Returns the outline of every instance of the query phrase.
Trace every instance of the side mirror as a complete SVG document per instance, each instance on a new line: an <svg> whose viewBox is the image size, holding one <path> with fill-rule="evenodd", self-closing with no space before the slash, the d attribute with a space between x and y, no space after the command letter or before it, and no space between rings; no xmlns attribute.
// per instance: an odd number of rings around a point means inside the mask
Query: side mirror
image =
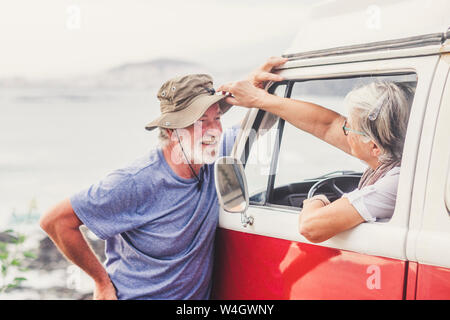
<svg viewBox="0 0 450 320"><path fill-rule="evenodd" d="M226 156L228 157L222 157L217 160L214 167L215 177L215 184L220 206L227 212L232 213L241 213L241 222L244 227L253 224L253 217L247 217L245 213L249 204L248 190L243 165L238 159Z"/></svg>
<svg viewBox="0 0 450 320"><path fill-rule="evenodd" d="M215 184L220 205L226 211L232 213L242 213L246 211L249 201L248 193L243 165L239 160L232 157L220 157L215 164Z"/></svg>

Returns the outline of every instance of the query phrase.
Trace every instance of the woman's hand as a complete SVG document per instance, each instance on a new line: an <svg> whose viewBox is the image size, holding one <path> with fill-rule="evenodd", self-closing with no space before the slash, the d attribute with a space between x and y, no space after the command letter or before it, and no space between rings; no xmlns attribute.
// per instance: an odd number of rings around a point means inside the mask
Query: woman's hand
<svg viewBox="0 0 450 320"><path fill-rule="evenodd" d="M216 91L221 91L231 93L232 96L227 97L225 102L235 105L246 107L256 107L261 108L268 98L270 96L264 89L268 81L281 81L285 78L271 72L276 68L285 63L289 59L278 57L270 57L265 63L255 70L249 75L247 80L228 83L219 87Z"/></svg>
<svg viewBox="0 0 450 320"><path fill-rule="evenodd" d="M326 196L322 194L320 194L312 197L303 201L303 209L306 207L308 207L313 203L318 206L322 207L330 204L330 202Z"/></svg>
<svg viewBox="0 0 450 320"><path fill-rule="evenodd" d="M224 100L228 103L235 105L246 107L260 107L270 95L264 90L256 87L248 80L243 80L245 81L240 81L228 83L221 86L216 90L233 94Z"/></svg>
<svg viewBox="0 0 450 320"><path fill-rule="evenodd" d="M287 58L275 57L270 57L266 62L255 70L248 76L248 80L256 87L263 89L268 81L272 81L276 82L284 80L281 76L273 73L273 70L287 62L288 60Z"/></svg>

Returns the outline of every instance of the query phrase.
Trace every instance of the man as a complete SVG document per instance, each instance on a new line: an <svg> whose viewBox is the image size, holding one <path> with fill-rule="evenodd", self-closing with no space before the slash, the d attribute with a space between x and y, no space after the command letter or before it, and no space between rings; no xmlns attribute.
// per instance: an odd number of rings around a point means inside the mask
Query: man
<svg viewBox="0 0 450 320"><path fill-rule="evenodd" d="M218 204L214 184L213 163L219 154L219 144L222 131L220 118L231 106L223 101L225 96L215 94L211 76L199 74L175 78L164 83L158 93L162 115L147 125L147 131L159 127L162 145L129 166L115 171L99 182L61 202L42 217L40 224L66 257L85 271L95 282L94 299L207 299L210 295L214 236L218 220ZM100 238L106 240L106 261L104 267L91 250L79 230L82 223ZM222 154L231 147L232 143L222 146Z"/></svg>

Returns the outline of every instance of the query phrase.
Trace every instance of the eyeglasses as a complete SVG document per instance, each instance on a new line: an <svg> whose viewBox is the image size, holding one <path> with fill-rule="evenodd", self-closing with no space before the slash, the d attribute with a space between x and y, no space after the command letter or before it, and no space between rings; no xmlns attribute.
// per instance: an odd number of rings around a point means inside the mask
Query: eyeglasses
<svg viewBox="0 0 450 320"><path fill-rule="evenodd" d="M345 120L343 125L342 128L345 136L349 135L348 134L348 132L353 132L353 133L365 136L368 136L363 132L359 131L351 129L352 128L347 127L347 120Z"/></svg>

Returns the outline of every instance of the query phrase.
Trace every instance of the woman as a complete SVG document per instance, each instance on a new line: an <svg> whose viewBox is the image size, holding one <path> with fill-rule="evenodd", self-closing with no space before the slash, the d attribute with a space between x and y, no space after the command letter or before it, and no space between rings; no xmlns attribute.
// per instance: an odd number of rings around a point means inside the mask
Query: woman
<svg viewBox="0 0 450 320"><path fill-rule="evenodd" d="M299 217L299 232L311 242L322 242L343 231L351 228L365 221L371 222L390 218L394 211L404 142L413 92L411 88L391 82L374 82L352 91L345 97L345 103L349 109L349 119L335 112L312 103L271 95L262 89L265 81L281 81L281 77L270 72L274 68L284 63L287 59L271 58L268 62L251 75L249 80L235 82L221 86L218 90L233 94L226 101L235 105L260 108L277 115L299 128L352 155L367 163L368 167L361 178L358 188L331 203L323 194L304 201L302 211Z"/></svg>

